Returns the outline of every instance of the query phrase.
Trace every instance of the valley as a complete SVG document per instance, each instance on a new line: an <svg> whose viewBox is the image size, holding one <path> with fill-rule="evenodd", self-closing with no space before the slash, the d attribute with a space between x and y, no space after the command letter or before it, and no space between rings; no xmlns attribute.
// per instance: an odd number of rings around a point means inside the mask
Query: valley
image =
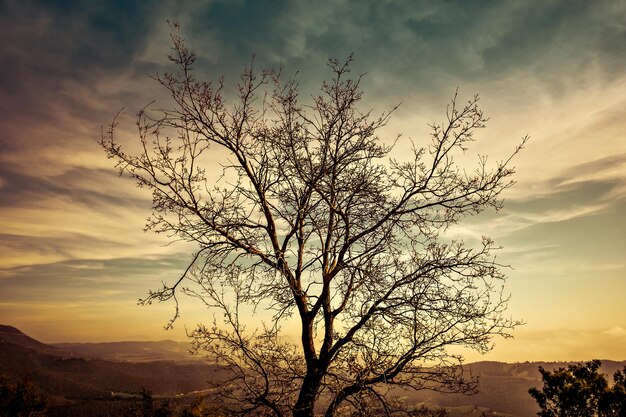
<svg viewBox="0 0 626 417"><path fill-rule="evenodd" d="M78 343L45 344L31 338L14 327L2 325L0 329L0 375L12 381L30 380L37 389L47 394L53 415L81 415L87 409L90 415L114 415L141 399L142 390L149 390L155 400L165 400L176 402L189 402L198 396L211 397L211 384L217 384L226 377L223 369L207 364L201 358L190 356L188 344L172 341L148 342ZM528 393L529 388L542 385L538 366L550 369L567 365L563 363L545 363L529 362L519 363L477 362L465 365L464 369L469 375L479 378L479 393L472 395L446 394L429 391L395 391L396 395L402 398L407 405L425 405L429 407L445 407L452 416L468 416L493 415L513 417L533 417L539 409ZM626 362L603 361L602 372L609 375L624 367Z"/></svg>

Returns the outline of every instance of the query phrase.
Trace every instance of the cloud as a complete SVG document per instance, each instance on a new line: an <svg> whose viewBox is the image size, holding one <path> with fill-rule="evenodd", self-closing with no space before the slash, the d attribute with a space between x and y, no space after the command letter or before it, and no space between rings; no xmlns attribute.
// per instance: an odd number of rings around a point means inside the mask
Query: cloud
<svg viewBox="0 0 626 417"><path fill-rule="evenodd" d="M404 101L387 131L393 138L398 130L420 142L428 133L425 123L440 120L451 93L459 85L462 97L481 92L484 108L493 119L472 151L500 158L512 149L520 136L530 132L532 140L517 160L519 185L509 192L503 212L486 213L450 231L470 240L487 233L505 245L502 260L515 266L513 282L530 311L539 296L555 291L564 315L577 312L552 282L574 286L590 275L616 293L624 250L625 156L623 146L624 120L626 5L615 1L551 0L536 5L520 1L501 2L332 0L315 3L300 1L259 2L210 0L185 4L173 0L160 2L118 1L91 4L75 1L8 0L0 3L0 186L0 279L10 284L11 296L20 297L20 311L0 306L3 317L26 317L35 302L42 303L36 320L45 321L45 297L69 297L79 303L70 308L87 322L105 311L108 303L148 287L147 282L175 272L190 247L161 247L166 240L141 232L150 207L149 195L136 190L132 181L118 178L97 143L102 123L106 125L121 107L128 108L120 119L119 138L127 144L136 140L133 112L152 99L168 107L167 95L146 75L172 69L165 56L170 50L167 19L180 21L189 46L198 52L197 74L200 79L214 79L224 73L228 91L254 51L259 65L284 65L287 76L298 72L304 102L328 74L326 59L356 53L353 74L365 73L366 105L381 110ZM55 319L64 320L62 302L50 303ZM90 312L80 295L99 306ZM80 335L89 335L88 324L82 324ZM546 317L552 310L547 306L539 308ZM408 141L400 143L397 152L402 154ZM112 329L101 320L97 325Z"/></svg>
<svg viewBox="0 0 626 417"><path fill-rule="evenodd" d="M4 186L0 188L0 208L24 208L36 206L47 207L53 199L63 199L71 203L98 211L104 206L127 206L145 209L149 196L138 194L133 184L119 179L114 170L110 169L69 168L61 174L55 175L32 174L18 170L12 170L6 165L0 168L0 176L3 180Z"/></svg>
<svg viewBox="0 0 626 417"><path fill-rule="evenodd" d="M539 180L536 186L537 192L507 199L502 210L498 212L488 211L459 225L453 225L449 231L450 236L454 237L478 240L484 235L508 241L520 241L521 236L531 235L541 227L560 227L567 229L577 222L582 221L603 223L603 219L622 211L623 203L626 198L626 177L610 178L599 180L592 179L579 181L574 177L561 175L544 181ZM584 170L592 170L596 164L602 165L601 160L578 167L571 167L566 171L580 174L583 178L587 177ZM541 233L527 239L542 247L541 242L548 246L555 247L544 241L544 237ZM558 238L561 234L555 233L550 236ZM608 157L612 161L618 158Z"/></svg>
<svg viewBox="0 0 626 417"><path fill-rule="evenodd" d="M124 253L139 254L157 250L164 242L151 234L143 233L143 227L150 210L150 193L138 193L133 181L120 179L113 170L65 167L63 174L47 174L25 170L7 164L0 167L0 175L3 185L0 189L0 210L3 232L0 236L0 269L40 262L51 262L83 257L93 257L102 258L120 256ZM169 251L173 248L161 249Z"/></svg>
<svg viewBox="0 0 626 417"><path fill-rule="evenodd" d="M73 296L96 296L103 290L135 291L139 288L144 293L150 287L158 286L162 280L170 281L177 278L184 270L191 259L190 253L182 253L178 252L173 254L156 254L139 257L127 257L100 259L73 259L50 263L34 264L16 267L8 269L9 274L1 280L8 296L14 292L31 291L44 295L56 286L68 289ZM68 293L59 294L60 298L67 298Z"/></svg>
<svg viewBox="0 0 626 417"><path fill-rule="evenodd" d="M77 259L15 267L0 273L0 282L3 288L0 303L0 314L4 322L16 326L30 335L46 341L58 342L75 340L84 341L139 340L145 339L185 338L185 325L200 321L207 310L201 305L188 297L183 297L182 316L174 331L164 334L163 327L174 314L173 303L157 303L148 307L137 306L137 299L146 296L148 290L158 288L162 281L171 282L179 277L190 259L188 252L169 254L157 254L141 257L125 257L105 259Z"/></svg>
<svg viewBox="0 0 626 417"><path fill-rule="evenodd" d="M584 180L580 181L573 177L566 178L558 177L546 181L539 187L545 192L507 200L507 207L517 214L536 219L536 222L549 222L569 219L598 212L615 203L616 192L621 190L626 178L613 178L601 180ZM574 166L570 171L577 171Z"/></svg>
<svg viewBox="0 0 626 417"><path fill-rule="evenodd" d="M604 331L604 333L610 336L617 337L622 337L626 336L626 329L620 326L614 326L609 329Z"/></svg>
<svg viewBox="0 0 626 417"><path fill-rule="evenodd" d="M626 163L626 152L621 154L609 155L605 157L586 162L569 168L564 172L562 176L556 178L552 181L565 184L582 180L586 180L596 178L611 178L619 177L623 174Z"/></svg>

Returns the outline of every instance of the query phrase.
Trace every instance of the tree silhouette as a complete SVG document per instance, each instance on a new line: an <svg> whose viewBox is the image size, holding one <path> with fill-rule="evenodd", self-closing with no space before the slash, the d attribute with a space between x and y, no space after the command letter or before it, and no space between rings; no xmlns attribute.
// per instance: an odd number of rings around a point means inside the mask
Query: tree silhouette
<svg viewBox="0 0 626 417"><path fill-rule="evenodd" d="M141 402L131 407L123 413L124 417L172 417L174 414L170 407L170 403L164 402L158 405L153 396L151 391L144 387L140 390Z"/></svg>
<svg viewBox="0 0 626 417"><path fill-rule="evenodd" d="M605 375L598 372L602 361L595 360L582 364L570 365L566 368L561 367L552 371L547 371L543 367L539 368L544 385L542 389L532 388L528 392L536 400L541 410L538 415L542 417L620 417L626 415L626 393L625 376L626 368L622 371L617 371L614 375L614 385L610 386Z"/></svg>
<svg viewBox="0 0 626 417"><path fill-rule="evenodd" d="M5 376L0 376L0 415L8 417L42 417L46 416L48 407L47 400L48 397L46 393L42 393L37 390L30 379L25 379L20 382L10 382Z"/></svg>
<svg viewBox="0 0 626 417"><path fill-rule="evenodd" d="M501 208L501 192L513 184L510 160L523 147L526 137L507 160L488 166L486 157L479 157L474 171L463 170L453 159L466 151L487 120L478 106L478 96L461 105L455 95L447 109L444 123L430 125L430 139L425 147L413 147L403 162L388 158L393 146L383 143L376 134L387 124L394 109L378 116L360 109L362 77L349 78L351 59L328 61L332 75L309 104L301 104L296 79L284 80L280 70L255 70L254 61L243 71L233 99L223 92L223 77L216 82L197 81L192 70L197 56L186 47L175 26L171 59L179 70L154 77L173 98L173 109L140 111L137 121L141 150L137 156L126 152L116 139L116 119L102 135L101 144L120 170L153 193L153 212L147 228L198 245L187 268L177 280L149 293L143 304L174 299L177 319L179 292L200 298L210 310L219 311L211 325L200 325L190 334L195 347L230 372L231 378L218 386L225 405L238 412L261 412L277 415L312 416L316 411L331 416L342 410L366 413L393 412L394 405L387 394L391 386L457 392L473 392L476 382L463 377L459 356L450 354L446 348L455 344L487 352L492 335L506 335L517 323L504 316L508 298L500 284L506 278L494 256L494 242L485 236L476 249L440 236L449 226L488 208ZM301 331L297 344L282 336L281 327L289 317L296 316ZM251 317L259 310L273 313L261 325L252 325ZM222 172L217 180L207 173Z"/></svg>
<svg viewBox="0 0 626 417"><path fill-rule="evenodd" d="M613 386L608 388L601 397L598 402L598 415L606 417L622 417L626 415L626 366L623 370L615 372L613 376L614 383Z"/></svg>

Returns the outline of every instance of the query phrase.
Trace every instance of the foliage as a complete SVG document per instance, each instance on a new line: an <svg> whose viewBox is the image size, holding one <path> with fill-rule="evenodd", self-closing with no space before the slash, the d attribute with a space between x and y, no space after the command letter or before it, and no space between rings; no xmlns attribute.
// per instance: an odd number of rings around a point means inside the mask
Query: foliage
<svg viewBox="0 0 626 417"><path fill-rule="evenodd" d="M408 413L409 416L414 417L449 417L450 415L446 409L442 408L431 409L423 405L421 405Z"/></svg>
<svg viewBox="0 0 626 417"><path fill-rule="evenodd" d="M528 392L536 400L541 410L538 415L542 417L589 417L593 416L606 417L621 417L626 415L626 387L625 383L626 367L621 371L617 371L614 375L614 384L610 386L606 376L598 372L602 361L594 360L583 364L570 365L566 368L561 367L552 371L547 371L543 367L539 368L544 385L542 389L532 388Z"/></svg>
<svg viewBox="0 0 626 417"><path fill-rule="evenodd" d="M205 397L199 396L194 399L193 403L183 409L180 415L182 417L225 417L227 414L222 411L217 405L209 401Z"/></svg>
<svg viewBox="0 0 626 417"><path fill-rule="evenodd" d="M158 404L153 397L151 392L147 388L142 388L141 393L141 402L139 405L132 407L123 414L127 417L173 417L173 412L170 407L169 403L165 402Z"/></svg>
<svg viewBox="0 0 626 417"><path fill-rule="evenodd" d="M221 411L214 403L207 401L205 397L200 396L196 397L191 404L180 407L174 407L167 401L156 401L149 390L143 388L141 392L141 403L130 408L123 413L125 417L220 417L227 415Z"/></svg>
<svg viewBox="0 0 626 417"><path fill-rule="evenodd" d="M230 378L217 386L224 405L239 413L312 416L317 405L329 417L341 410L356 411L371 403L389 415L396 409L388 394L391 386L452 392L473 392L476 381L464 379L459 357L446 351L452 345L466 346L482 352L490 350L492 335L506 335L517 323L504 316L508 298L500 287L505 277L492 252L498 248L485 236L476 249L441 237L448 227L487 208L501 208L501 193L513 184L510 160L523 147L526 137L507 159L489 166L485 157L480 157L474 171L461 168L454 160L474 143L474 132L484 127L486 120L475 97L462 106L454 95L443 123L431 125L429 144L409 150L407 160L399 161L389 158L394 145L383 144L377 134L387 124L394 109L377 116L360 108L362 77L350 78L351 59L328 61L332 76L308 105L300 102L296 79L284 80L280 70L256 70L253 63L243 71L233 99L223 92L223 77L216 82L197 81L192 70L197 58L175 31L171 59L179 71L154 77L169 92L174 104L173 109L142 110L137 120L141 153L132 156L116 141L116 119L102 136L101 144L122 174L127 174L153 193L153 214L147 228L198 245L188 267L177 280L149 293L143 304L174 299L177 319L179 292L198 297L215 315L212 325L199 325L191 335L195 347L230 372ZM295 315L301 329L297 346L284 338L281 329L286 319ZM250 314L265 310L273 315L257 327L250 327Z"/></svg>
<svg viewBox="0 0 626 417"><path fill-rule="evenodd" d="M47 406L47 394L38 393L30 380L26 379L20 382L13 383L4 377L0 377L0 415L7 417L42 417L46 416Z"/></svg>

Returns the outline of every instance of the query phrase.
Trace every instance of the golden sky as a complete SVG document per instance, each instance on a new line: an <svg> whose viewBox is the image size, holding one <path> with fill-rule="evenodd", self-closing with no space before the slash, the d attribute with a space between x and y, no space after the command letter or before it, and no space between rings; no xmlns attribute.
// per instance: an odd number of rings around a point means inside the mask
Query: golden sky
<svg viewBox="0 0 626 417"><path fill-rule="evenodd" d="M402 101L386 130L390 139L402 132L396 153L428 138L428 123L442 120L446 105L458 86L461 99L480 94L482 107L491 120L471 152L502 159L527 133L532 139L516 161L518 185L507 191L504 209L498 213L488 212L453 227L451 236L472 242L485 233L504 246L498 258L512 266L506 288L512 295L509 313L528 324L517 329L513 340L495 340L496 348L484 357L468 354L468 358L512 361L551 360L626 359L626 44L626 1L478 1L324 1L317 3L298 1L104 2L87 6L81 2L7 0L0 3L0 319L45 342L184 339L184 330L212 317L191 300L183 299L181 318L172 332L162 330L173 311L171 305L139 307L135 301L162 281L175 279L185 266L193 249L182 244L166 246L166 238L142 231L151 204L150 195L116 173L97 143L101 130L122 107L121 139L133 142L135 112L153 99L167 104L164 94L148 75L168 70L169 27L165 20L178 20L190 46L199 53L198 73L212 80L222 73L231 85L254 51L261 65L284 65L288 74L299 70L301 91L312 92L327 75L326 59L355 53L354 71L367 73L363 83L367 104L380 112Z"/></svg>

